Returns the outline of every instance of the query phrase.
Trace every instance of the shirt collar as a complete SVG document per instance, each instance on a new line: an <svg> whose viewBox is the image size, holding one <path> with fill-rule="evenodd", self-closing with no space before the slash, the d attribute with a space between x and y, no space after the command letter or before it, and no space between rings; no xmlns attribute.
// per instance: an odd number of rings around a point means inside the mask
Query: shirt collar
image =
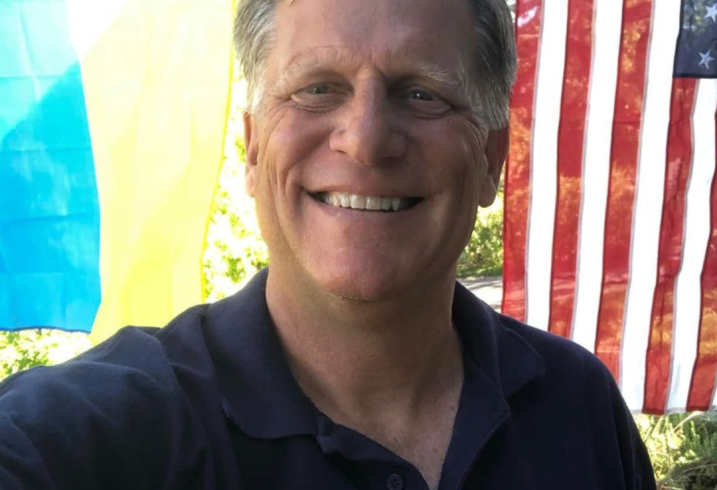
<svg viewBox="0 0 717 490"><path fill-rule="evenodd" d="M505 316L496 312L457 281L455 290L453 308L453 320L463 343L463 351L477 367L483 371L502 393L506 399L517 392L530 381L545 374L545 365L542 356L522 337L506 325Z"/></svg>
<svg viewBox="0 0 717 490"><path fill-rule="evenodd" d="M209 307L206 326L209 348L216 371L220 393L225 414L244 432L253 438L270 439L296 435L316 435L318 431L316 418L320 414L308 397L304 395L291 373L269 314L265 294L268 270L264 269L257 274L240 292Z"/></svg>
<svg viewBox="0 0 717 490"><path fill-rule="evenodd" d="M226 414L246 434L254 438L268 439L299 435L318 435L322 415L300 388L291 373L269 314L265 294L268 269L263 269L240 292L209 307L204 327L208 346L216 371L223 408ZM523 338L503 325L500 316L460 284L456 283L453 310L453 320L463 342L464 355L495 385L495 395L502 403L531 380L544 373L543 359Z"/></svg>

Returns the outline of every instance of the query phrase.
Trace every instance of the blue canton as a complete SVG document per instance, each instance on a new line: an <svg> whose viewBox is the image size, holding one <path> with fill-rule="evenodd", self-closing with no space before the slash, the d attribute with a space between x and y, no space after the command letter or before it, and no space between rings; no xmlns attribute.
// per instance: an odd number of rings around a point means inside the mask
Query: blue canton
<svg viewBox="0 0 717 490"><path fill-rule="evenodd" d="M678 39L674 67L674 77L703 78L717 78L717 0L682 0L681 30Z"/></svg>

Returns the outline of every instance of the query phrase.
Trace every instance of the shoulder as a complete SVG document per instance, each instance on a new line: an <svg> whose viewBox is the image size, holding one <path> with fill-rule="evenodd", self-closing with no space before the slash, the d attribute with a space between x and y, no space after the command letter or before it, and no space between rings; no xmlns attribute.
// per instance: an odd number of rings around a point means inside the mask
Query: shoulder
<svg viewBox="0 0 717 490"><path fill-rule="evenodd" d="M13 376L0 385L0 464L8 473L0 472L0 484L3 488L51 488L40 480L31 479L47 478L55 488L158 488L165 477L159 473L182 458L174 440L179 433L193 440L201 439L201 431L192 430L189 436L191 410L170 358L172 349L178 349L179 340L163 341L163 336L183 336L176 329L189 329L200 322L204 307L186 311L165 328L171 329L160 336L160 329L127 327L89 351L66 363L52 367L39 367ZM140 475L143 481L130 480L130 475ZM10 482L15 480L22 483L15 487Z"/></svg>
<svg viewBox="0 0 717 490"><path fill-rule="evenodd" d="M200 347L195 337L198 332L201 336L201 326L207 307L203 305L188 309L162 329L151 327L125 327L109 339L66 363L50 367L38 367L12 376L0 385L0 411L22 419L43 416L37 423L75 413L79 409L91 413L101 411L105 417L111 416L118 422L135 412L142 413L146 405L155 411L165 403L173 403L181 397L181 389L172 360L176 356L175 351L184 351Z"/></svg>
<svg viewBox="0 0 717 490"><path fill-rule="evenodd" d="M11 377L0 386L0 410L14 412L20 415L35 412L45 405L36 403L46 398L54 397L56 404L53 408L62 410L63 406L71 406L84 401L112 405L122 397L128 386L156 385L164 391L173 389L172 375L160 344L155 337L156 329L144 329L133 327L126 327L106 341L74 359L58 366L34 368Z"/></svg>
<svg viewBox="0 0 717 490"><path fill-rule="evenodd" d="M596 464L602 476L609 474L622 475L625 489L655 489L649 457L631 414L623 399L618 386L611 372L599 358L577 343L527 325L504 315L497 314L504 335L514 336L525 342L541 356L545 365L544 374L517 394L512 406L518 413L531 414L525 418L533 425L540 424L549 428L555 439L554 444L558 447L557 434L562 430L577 434L592 442L594 451L601 456Z"/></svg>
<svg viewBox="0 0 717 490"><path fill-rule="evenodd" d="M502 336L517 336L539 354L545 364L545 378L563 384L584 383L589 381L593 388L597 388L593 383L597 382L603 387L613 392L614 380L609 370L600 359L591 352L575 342L528 325L508 316L496 313L496 317Z"/></svg>
<svg viewBox="0 0 717 490"><path fill-rule="evenodd" d="M169 358L172 350L178 349L183 342L190 343L186 332L190 332L201 323L206 306L198 306L188 310L177 317L163 329L152 327L125 327L105 341L68 362L52 367L38 367L12 376L0 385L0 409L18 403L35 401L38 396L46 397L60 392L65 395L57 401L72 403L77 400L89 400L113 407L127 395L126 390L134 387L137 392L133 399L147 397L171 397L177 389L176 377ZM125 398L121 406L128 406Z"/></svg>

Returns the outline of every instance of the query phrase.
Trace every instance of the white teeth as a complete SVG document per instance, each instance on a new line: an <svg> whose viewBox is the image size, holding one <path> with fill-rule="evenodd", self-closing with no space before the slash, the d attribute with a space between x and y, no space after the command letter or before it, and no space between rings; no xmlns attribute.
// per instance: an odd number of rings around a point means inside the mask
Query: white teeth
<svg viewBox="0 0 717 490"><path fill-rule="evenodd" d="M366 207L366 198L363 198L365 197L353 194L350 196L350 200L351 208L354 209L365 209Z"/></svg>
<svg viewBox="0 0 717 490"><path fill-rule="evenodd" d="M394 198L370 196L364 196L339 192L327 192L319 195L321 201L331 206L361 210L376 211L397 211L407 208L408 204L406 200L399 198Z"/></svg>
<svg viewBox="0 0 717 490"><path fill-rule="evenodd" d="M367 196L366 201L365 209L370 210L381 210L381 203L382 199L377 197L368 197Z"/></svg>

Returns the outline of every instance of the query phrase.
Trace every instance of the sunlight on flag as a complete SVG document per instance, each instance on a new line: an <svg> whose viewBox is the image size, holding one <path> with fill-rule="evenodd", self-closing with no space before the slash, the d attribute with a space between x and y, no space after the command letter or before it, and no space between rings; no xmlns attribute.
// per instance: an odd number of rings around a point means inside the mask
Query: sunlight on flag
<svg viewBox="0 0 717 490"><path fill-rule="evenodd" d="M99 341L126 324L161 325L186 308L203 300L201 261L209 215L223 153L224 133L228 110L232 63L231 32L233 6L231 0L12 0L0 2L0 124L0 258L0 330L47 327L89 332Z"/></svg>
<svg viewBox="0 0 717 490"><path fill-rule="evenodd" d="M572 339L599 356L615 376L632 411L654 413L715 408L717 356L717 189L714 183L717 98L717 6L716 0L637 0L618 2L607 0L570 0L562 3L537 0L518 0L516 7L519 74L512 101L511 150L506 172L505 250L503 311L538 327Z"/></svg>

